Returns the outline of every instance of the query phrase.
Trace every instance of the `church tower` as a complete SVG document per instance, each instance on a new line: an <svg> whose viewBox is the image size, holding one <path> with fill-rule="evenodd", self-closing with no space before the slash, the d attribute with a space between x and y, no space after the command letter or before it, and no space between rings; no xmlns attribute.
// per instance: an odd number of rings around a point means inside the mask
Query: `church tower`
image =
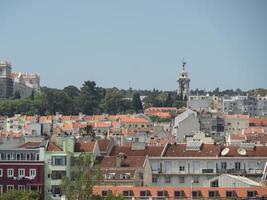
<svg viewBox="0 0 267 200"><path fill-rule="evenodd" d="M11 76L11 64L9 62L5 61L0 61L0 99L5 99L11 97L13 93L13 82Z"/></svg>
<svg viewBox="0 0 267 200"><path fill-rule="evenodd" d="M183 97L183 100L186 96L188 100L188 98L190 91L190 80L188 74L189 73L185 71L185 68L186 62L183 61L182 63L183 67L181 72L179 74L178 81L177 79L178 85L177 93L178 95Z"/></svg>

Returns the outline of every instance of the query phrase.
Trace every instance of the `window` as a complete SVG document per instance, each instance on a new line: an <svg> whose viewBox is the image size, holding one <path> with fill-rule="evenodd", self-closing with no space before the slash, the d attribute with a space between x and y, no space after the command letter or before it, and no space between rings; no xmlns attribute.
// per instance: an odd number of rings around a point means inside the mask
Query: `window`
<svg viewBox="0 0 267 200"><path fill-rule="evenodd" d="M185 170L185 166L180 166L179 169L180 172L184 172Z"/></svg>
<svg viewBox="0 0 267 200"><path fill-rule="evenodd" d="M23 185L18 185L18 190L22 190L25 191L25 186Z"/></svg>
<svg viewBox="0 0 267 200"><path fill-rule="evenodd" d="M201 198L202 196L201 191L192 191L192 197L195 198Z"/></svg>
<svg viewBox="0 0 267 200"><path fill-rule="evenodd" d="M148 196L148 191L146 190L142 190L141 192L140 190L140 195L141 197L145 197Z"/></svg>
<svg viewBox="0 0 267 200"><path fill-rule="evenodd" d="M171 184L171 176L165 176L165 183L169 184L170 182Z"/></svg>
<svg viewBox="0 0 267 200"><path fill-rule="evenodd" d="M157 177L153 176L152 177L152 183L157 183Z"/></svg>
<svg viewBox="0 0 267 200"><path fill-rule="evenodd" d="M27 153L26 158L26 160L30 160L30 155L31 154Z"/></svg>
<svg viewBox="0 0 267 200"><path fill-rule="evenodd" d="M167 196L167 192L165 191L157 191L157 196L160 197L166 197Z"/></svg>
<svg viewBox="0 0 267 200"><path fill-rule="evenodd" d="M14 190L14 185L7 185L7 191L9 192L13 190Z"/></svg>
<svg viewBox="0 0 267 200"><path fill-rule="evenodd" d="M18 169L18 177L24 177L25 175L25 169Z"/></svg>
<svg viewBox="0 0 267 200"><path fill-rule="evenodd" d="M194 176L193 179L193 183L199 183L199 177L198 176Z"/></svg>
<svg viewBox="0 0 267 200"><path fill-rule="evenodd" d="M123 180L130 179L131 178L129 173L124 173L126 174L120 174L120 179L125 179Z"/></svg>
<svg viewBox="0 0 267 200"><path fill-rule="evenodd" d="M14 169L9 169L11 168L7 169L7 176L9 177L13 177L14 175Z"/></svg>
<svg viewBox="0 0 267 200"><path fill-rule="evenodd" d="M66 164L66 157L64 156L53 156L52 159L52 165L63 166L67 165Z"/></svg>
<svg viewBox="0 0 267 200"><path fill-rule="evenodd" d="M104 196L104 197L112 194L112 191L110 190L103 190L102 192L102 196Z"/></svg>
<svg viewBox="0 0 267 200"><path fill-rule="evenodd" d="M29 174L31 177L35 177L36 175L36 169L30 169ZM48 176L48 178L49 178L49 177Z"/></svg>
<svg viewBox="0 0 267 200"><path fill-rule="evenodd" d="M227 163L226 162L222 162L221 164L221 168L222 170L226 170L227 168Z"/></svg>
<svg viewBox="0 0 267 200"><path fill-rule="evenodd" d="M123 196L128 197L134 196L133 195L133 191L131 190L125 190L127 191L123 191Z"/></svg>
<svg viewBox="0 0 267 200"><path fill-rule="evenodd" d="M185 192L183 191L174 191L174 196L176 199L179 198L184 198L185 196Z"/></svg>
<svg viewBox="0 0 267 200"><path fill-rule="evenodd" d="M209 194L209 198L212 198L220 196L219 195L218 191L209 191L208 196Z"/></svg>
<svg viewBox="0 0 267 200"><path fill-rule="evenodd" d="M179 183L185 183L185 177L184 176L180 176L179 179Z"/></svg>
<svg viewBox="0 0 267 200"><path fill-rule="evenodd" d="M3 169L1 167L0 172L0 177L3 177Z"/></svg>
<svg viewBox="0 0 267 200"><path fill-rule="evenodd" d="M66 177L66 171L52 171L51 178L53 180L57 180L62 179L65 175Z"/></svg>
<svg viewBox="0 0 267 200"><path fill-rule="evenodd" d="M235 196L235 191L226 191L226 197L235 197L236 195Z"/></svg>
<svg viewBox="0 0 267 200"><path fill-rule="evenodd" d="M256 197L257 195L257 191L247 191L247 197Z"/></svg>
<svg viewBox="0 0 267 200"><path fill-rule="evenodd" d="M235 165L235 170L240 170L241 168L241 163L240 162L236 162Z"/></svg>
<svg viewBox="0 0 267 200"><path fill-rule="evenodd" d="M211 182L211 187L218 187L218 180L215 180Z"/></svg>
<svg viewBox="0 0 267 200"><path fill-rule="evenodd" d="M16 155L16 160L21 160L21 155L19 154Z"/></svg>

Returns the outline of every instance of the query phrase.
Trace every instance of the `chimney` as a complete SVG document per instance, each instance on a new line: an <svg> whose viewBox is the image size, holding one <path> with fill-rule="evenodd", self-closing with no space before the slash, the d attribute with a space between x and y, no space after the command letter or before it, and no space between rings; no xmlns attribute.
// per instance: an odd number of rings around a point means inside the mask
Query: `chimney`
<svg viewBox="0 0 267 200"><path fill-rule="evenodd" d="M124 153L120 152L116 157L116 167L121 167L123 162L125 158L126 157Z"/></svg>

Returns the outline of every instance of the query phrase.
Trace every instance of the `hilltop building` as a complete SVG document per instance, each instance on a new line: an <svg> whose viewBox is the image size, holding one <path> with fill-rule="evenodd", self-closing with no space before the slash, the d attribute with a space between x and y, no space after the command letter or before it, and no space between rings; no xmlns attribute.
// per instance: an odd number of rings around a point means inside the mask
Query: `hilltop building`
<svg viewBox="0 0 267 200"><path fill-rule="evenodd" d="M0 61L0 99L5 99L9 98L13 96L18 92L21 98L32 96L31 95L32 93L40 88L40 77L38 74L34 73L14 72L12 72L12 68L10 63L6 61Z"/></svg>
<svg viewBox="0 0 267 200"><path fill-rule="evenodd" d="M12 96L13 86L13 84L11 76L11 64L9 62L5 61L0 61L0 99L4 99L8 98Z"/></svg>

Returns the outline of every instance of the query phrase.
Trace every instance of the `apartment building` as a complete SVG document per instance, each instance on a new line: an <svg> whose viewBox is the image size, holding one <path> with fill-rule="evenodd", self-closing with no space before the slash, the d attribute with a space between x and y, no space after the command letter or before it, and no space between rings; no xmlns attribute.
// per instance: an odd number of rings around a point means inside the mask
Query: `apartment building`
<svg viewBox="0 0 267 200"><path fill-rule="evenodd" d="M241 133L243 129L248 128L249 126L249 116L247 115L240 115L234 114L236 115L225 115L225 120L224 118L225 124L224 129L226 133L230 133L228 134L235 133Z"/></svg>
<svg viewBox="0 0 267 200"><path fill-rule="evenodd" d="M0 197L2 193L14 190L29 190L38 191L41 195L42 199L44 199L44 148L41 142L29 142L15 148L10 148L6 147L2 149L0 144Z"/></svg>
<svg viewBox="0 0 267 200"><path fill-rule="evenodd" d="M168 144L164 149L163 153L159 157L155 156L149 156L145 168L144 185L151 186L174 186L185 187L191 185L194 187L203 187L206 182L212 178L224 174L228 174L244 176L258 182L260 181L263 175L263 171L267 160L267 146L252 146L250 145L241 147L234 146L222 147L224 146L213 144L204 144L198 141L194 141L186 144ZM215 182L213 187L218 187Z"/></svg>
<svg viewBox="0 0 267 200"><path fill-rule="evenodd" d="M257 96L234 96L232 97L224 97L223 102L223 112L226 114L247 114L251 116L266 116L267 114L267 97Z"/></svg>
<svg viewBox="0 0 267 200"><path fill-rule="evenodd" d="M96 156L100 156L100 150L97 142L95 141L81 140L77 140L72 137L64 137L58 136L54 142L48 141L46 145L45 158L45 171L44 175L45 179L45 199L50 199L57 200L61 199L62 195L61 188L61 181L64 176L71 177L73 173L71 173L73 165L75 158L79 156L82 153L87 153L92 155L92 161L95 161Z"/></svg>

